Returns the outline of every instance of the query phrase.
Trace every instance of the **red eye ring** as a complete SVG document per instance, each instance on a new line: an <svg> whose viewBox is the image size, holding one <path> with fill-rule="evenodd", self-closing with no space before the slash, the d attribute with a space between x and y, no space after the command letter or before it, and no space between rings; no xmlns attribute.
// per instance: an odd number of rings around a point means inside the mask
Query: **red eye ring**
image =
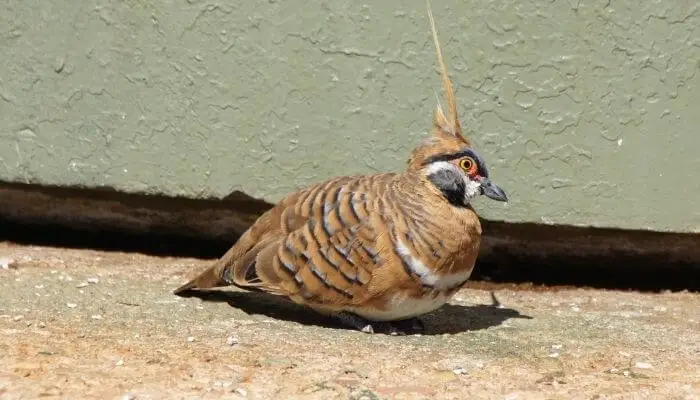
<svg viewBox="0 0 700 400"><path fill-rule="evenodd" d="M461 160L460 161L460 168L461 168L469 175L473 175L477 172L477 168L476 163L473 158L467 157L466 157Z"/></svg>

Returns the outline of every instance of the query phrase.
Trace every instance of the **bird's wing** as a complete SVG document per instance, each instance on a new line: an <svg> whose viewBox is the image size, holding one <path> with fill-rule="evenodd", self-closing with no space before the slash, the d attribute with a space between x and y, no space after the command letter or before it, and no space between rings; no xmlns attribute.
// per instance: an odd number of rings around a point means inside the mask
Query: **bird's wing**
<svg viewBox="0 0 700 400"><path fill-rule="evenodd" d="M258 219L230 250L213 265L196 278L179 288L176 293L195 288L206 288L231 284L248 289L258 290L286 296L298 302L339 305L361 303L370 293L369 283L375 270L380 264L380 254L383 250L379 244L381 233L373 219L381 218L380 199L388 189L392 174L380 175L336 178L310 187L288 196Z"/></svg>
<svg viewBox="0 0 700 400"><path fill-rule="evenodd" d="M254 262L234 272L234 283L240 286L255 288L268 292L283 295L301 303L328 306L341 306L349 304L360 304L371 295L371 281L374 273L382 264L380 256L383 250L378 239L383 234L374 220L381 219L381 201L376 201L387 191L391 176L387 174L368 177L341 178L316 186L299 196L292 206L286 207L280 214L279 221L280 229L266 237L267 243L258 251Z"/></svg>

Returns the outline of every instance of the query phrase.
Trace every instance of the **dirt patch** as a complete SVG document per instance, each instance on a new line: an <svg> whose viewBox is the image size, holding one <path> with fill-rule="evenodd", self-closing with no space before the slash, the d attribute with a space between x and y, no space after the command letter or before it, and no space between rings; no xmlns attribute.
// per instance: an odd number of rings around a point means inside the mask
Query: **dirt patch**
<svg viewBox="0 0 700 400"><path fill-rule="evenodd" d="M140 254L12 245L4 242L0 248L0 398L160 398L449 399L639 398L700 399L700 295L692 293L644 293L561 288L555 291L496 287L495 295L501 305L494 307L488 286L478 282L460 292L451 304L424 318L428 329L425 335L397 337L365 334L343 329L316 315L269 298L236 291L210 296L206 299L174 297L170 292L209 262L195 259L145 256Z"/></svg>

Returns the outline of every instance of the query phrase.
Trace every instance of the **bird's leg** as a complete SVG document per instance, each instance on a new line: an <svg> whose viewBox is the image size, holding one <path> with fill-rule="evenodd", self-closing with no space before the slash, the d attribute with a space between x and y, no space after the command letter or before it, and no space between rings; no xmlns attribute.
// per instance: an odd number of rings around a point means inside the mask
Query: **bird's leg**
<svg viewBox="0 0 700 400"><path fill-rule="evenodd" d="M393 324L397 326L397 328L403 331L409 332L420 333L425 330L425 326L422 320L417 317L407 319L393 322Z"/></svg>
<svg viewBox="0 0 700 400"><path fill-rule="evenodd" d="M390 322L382 321L372 321L350 312L342 312L336 315L336 316L342 324L351 328L359 330L366 333L372 333L385 332L391 335L404 335L410 331L422 331L424 326L421 320L417 318L411 318L406 320Z"/></svg>
<svg viewBox="0 0 700 400"><path fill-rule="evenodd" d="M337 314L336 316L339 321L344 325L351 328L359 330L366 333L376 333L373 325L377 325L371 321L351 312L344 311Z"/></svg>

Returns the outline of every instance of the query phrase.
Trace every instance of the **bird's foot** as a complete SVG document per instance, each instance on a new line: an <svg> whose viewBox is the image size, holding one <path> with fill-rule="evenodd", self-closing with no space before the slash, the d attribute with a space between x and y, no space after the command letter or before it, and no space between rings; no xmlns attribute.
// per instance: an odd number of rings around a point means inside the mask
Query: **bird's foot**
<svg viewBox="0 0 700 400"><path fill-rule="evenodd" d="M342 312L336 316L342 324L346 326L360 331L366 333L385 333L396 336L423 332L425 328L423 322L418 318L412 318L404 320L392 321L372 321L353 313L347 312Z"/></svg>
<svg viewBox="0 0 700 400"><path fill-rule="evenodd" d="M395 321L393 323L406 332L421 333L425 331L425 326L422 320L417 317L407 319L403 320Z"/></svg>

